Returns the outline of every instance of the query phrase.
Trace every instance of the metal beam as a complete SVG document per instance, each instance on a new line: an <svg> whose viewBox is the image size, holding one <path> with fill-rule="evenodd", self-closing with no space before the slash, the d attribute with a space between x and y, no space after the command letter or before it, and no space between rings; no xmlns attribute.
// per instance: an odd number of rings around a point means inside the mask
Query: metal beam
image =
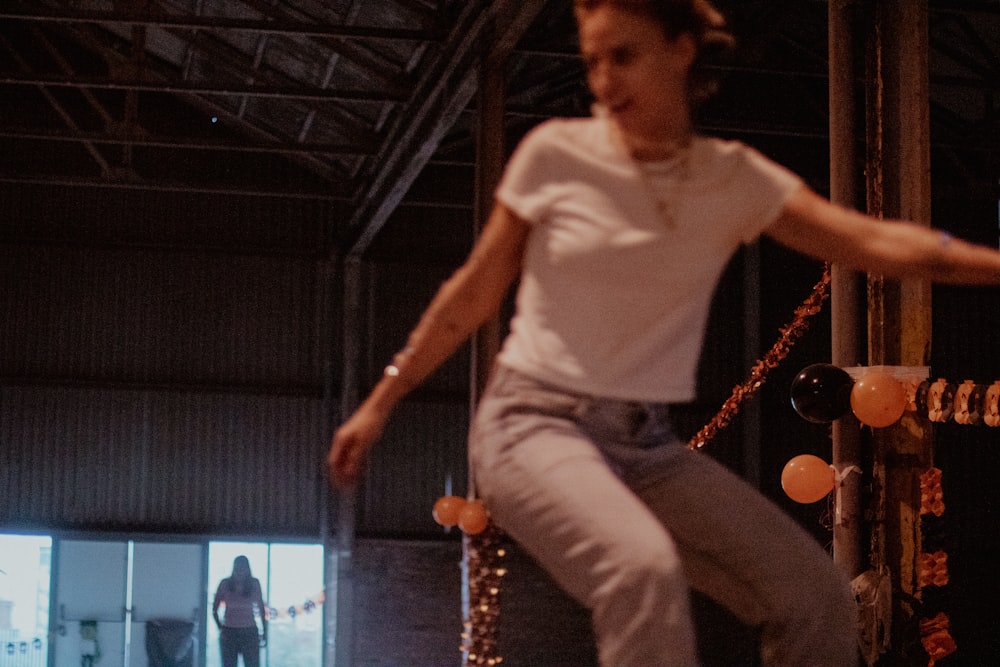
<svg viewBox="0 0 1000 667"><path fill-rule="evenodd" d="M46 100L55 113L61 118L65 126L74 131L79 131L80 127L76 122L72 114L45 86L36 84L38 91ZM111 167L106 157L91 143L83 142L83 146L91 157L105 174L110 173ZM7 50L18 65L24 70L30 70L30 66L27 62L6 39L0 36L0 44Z"/></svg>
<svg viewBox="0 0 1000 667"><path fill-rule="evenodd" d="M474 96L477 86L476 74L477 57L482 51L482 39L494 26L495 30L491 44L507 45L515 43L542 9L545 0L500 0L487 4L470 0L465 6L435 64L426 71L406 106L407 114L397 119L397 124L388 135L382 150L375 160L375 170L350 222L349 228L358 235L350 254L362 254L375 238L437 148L445 135Z"/></svg>
<svg viewBox="0 0 1000 667"><path fill-rule="evenodd" d="M113 79L107 77L43 75L38 74L18 75L9 73L0 76L0 85L15 85L114 90L156 92L182 95L193 94L227 96L244 96L290 100L317 101L355 101L368 102L403 101L405 97L401 93L384 89L372 90L318 89L312 86L290 86L258 85L229 82L207 83L174 82L136 79L131 80Z"/></svg>
<svg viewBox="0 0 1000 667"><path fill-rule="evenodd" d="M180 28L200 31L223 30L314 37L318 38L375 39L413 41L438 41L442 36L435 27L405 28L389 28L374 26L340 25L327 25L289 20L264 20L192 15L173 15L145 12L124 12L53 10L36 8L31 11L0 10L0 19L39 22L70 23L114 23L128 25Z"/></svg>
<svg viewBox="0 0 1000 667"><path fill-rule="evenodd" d="M365 146L359 141L338 143L322 142L286 143L280 140L267 141L210 139L204 137L155 135L144 132L124 133L95 132L82 130L66 131L10 126L2 126L0 130L0 138L61 142L85 142L116 145L129 144L140 146L205 151L220 151L245 153L367 155L373 153L377 147L370 142Z"/></svg>
<svg viewBox="0 0 1000 667"><path fill-rule="evenodd" d="M102 188L112 190L132 190L202 194L208 194L252 198L261 197L266 198L271 197L292 200L307 200L349 202L350 198L333 190L325 192L298 190L277 190L273 188L218 186L204 183L170 184L141 180L101 180L89 178L58 177L43 175L26 175L10 176L0 174L0 184L25 185L40 185L64 187Z"/></svg>

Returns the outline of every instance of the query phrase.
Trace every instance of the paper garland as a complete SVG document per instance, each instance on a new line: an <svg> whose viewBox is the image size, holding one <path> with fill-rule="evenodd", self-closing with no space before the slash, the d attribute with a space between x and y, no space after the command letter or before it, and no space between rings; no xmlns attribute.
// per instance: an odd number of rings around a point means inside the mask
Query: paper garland
<svg viewBox="0 0 1000 667"><path fill-rule="evenodd" d="M923 616L919 621L921 642L928 656L928 667L933 667L937 661L955 652L957 645L950 633L950 619L944 611L935 610L929 598L938 594L941 588L949 584L948 556L944 548L940 527L937 520L945 513L942 484L942 470L932 467L920 475L921 507L921 552L918 564L918 586L916 598L922 601L921 611Z"/></svg>
<svg viewBox="0 0 1000 667"><path fill-rule="evenodd" d="M286 608L279 608L271 606L267 608L267 616L269 620L279 618L289 618L293 619L297 616L304 614L309 614L322 607L325 599L325 594L320 592L298 605L292 605Z"/></svg>

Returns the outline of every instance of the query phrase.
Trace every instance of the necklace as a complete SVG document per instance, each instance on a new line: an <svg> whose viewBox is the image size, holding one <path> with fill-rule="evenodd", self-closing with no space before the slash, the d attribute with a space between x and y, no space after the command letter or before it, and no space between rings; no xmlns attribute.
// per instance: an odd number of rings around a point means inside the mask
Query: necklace
<svg viewBox="0 0 1000 667"><path fill-rule="evenodd" d="M654 206L657 215L663 224L670 229L676 228L677 214L680 203L682 189L690 177L690 141L676 149L668 160L652 163L643 161L632 157L632 161L643 187Z"/></svg>
<svg viewBox="0 0 1000 667"><path fill-rule="evenodd" d="M669 229L676 228L677 214L680 203L680 192L691 176L691 150L693 143L692 134L684 134L680 140L668 143L650 143L645 146L645 150L657 156L657 160L643 160L636 157L637 149L633 148L617 126L611 126L612 140L632 163L644 190L661 222Z"/></svg>

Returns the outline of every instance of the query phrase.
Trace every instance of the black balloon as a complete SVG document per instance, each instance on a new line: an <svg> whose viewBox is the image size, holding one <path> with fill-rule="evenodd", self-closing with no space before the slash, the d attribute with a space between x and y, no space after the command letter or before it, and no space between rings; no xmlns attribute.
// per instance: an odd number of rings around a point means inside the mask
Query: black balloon
<svg viewBox="0 0 1000 667"><path fill-rule="evenodd" d="M800 416L813 423L828 423L844 415L850 408L850 396L854 381L846 371L834 365L821 363L807 366L795 377L791 384L791 402L793 407Z"/></svg>

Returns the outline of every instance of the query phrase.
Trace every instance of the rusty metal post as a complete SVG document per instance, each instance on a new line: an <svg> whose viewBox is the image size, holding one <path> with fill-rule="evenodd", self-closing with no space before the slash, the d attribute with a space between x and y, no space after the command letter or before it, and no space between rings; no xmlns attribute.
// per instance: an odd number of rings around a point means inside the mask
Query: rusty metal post
<svg viewBox="0 0 1000 667"><path fill-rule="evenodd" d="M928 8L924 0L880 0L876 5L869 51L869 145L868 168L869 212L883 218L902 218L930 225L930 174L928 76ZM890 574L893 592L892 627L893 653L901 650L913 638L914 612L911 601L917 590L917 569L920 552L920 500L919 475L932 461L933 440L929 424L908 412L897 425L874 431L873 440L877 523L872 532L872 564ZM868 339L870 365L923 366L929 365L931 329L931 285L925 280L892 281L870 274L868 285L869 330Z"/></svg>
<svg viewBox="0 0 1000 667"><path fill-rule="evenodd" d="M475 236L478 237L492 210L494 191L499 181L504 163L505 69L506 59L485 54L480 63L479 86L477 93L476 162L474 216ZM492 652L497 631L495 618L473 611L472 600L482 597L483 577L470 572L484 567L493 568L492 556L484 547L485 535L463 535L462 586L462 608L463 622L470 639L463 653L463 664L477 664L485 656L473 654L475 650ZM471 347L469 416L473 419L478 402L488 380L489 372L500 345L500 316L495 316L474 334ZM471 499L477 495L474 471L470 460L468 480L468 495Z"/></svg>

